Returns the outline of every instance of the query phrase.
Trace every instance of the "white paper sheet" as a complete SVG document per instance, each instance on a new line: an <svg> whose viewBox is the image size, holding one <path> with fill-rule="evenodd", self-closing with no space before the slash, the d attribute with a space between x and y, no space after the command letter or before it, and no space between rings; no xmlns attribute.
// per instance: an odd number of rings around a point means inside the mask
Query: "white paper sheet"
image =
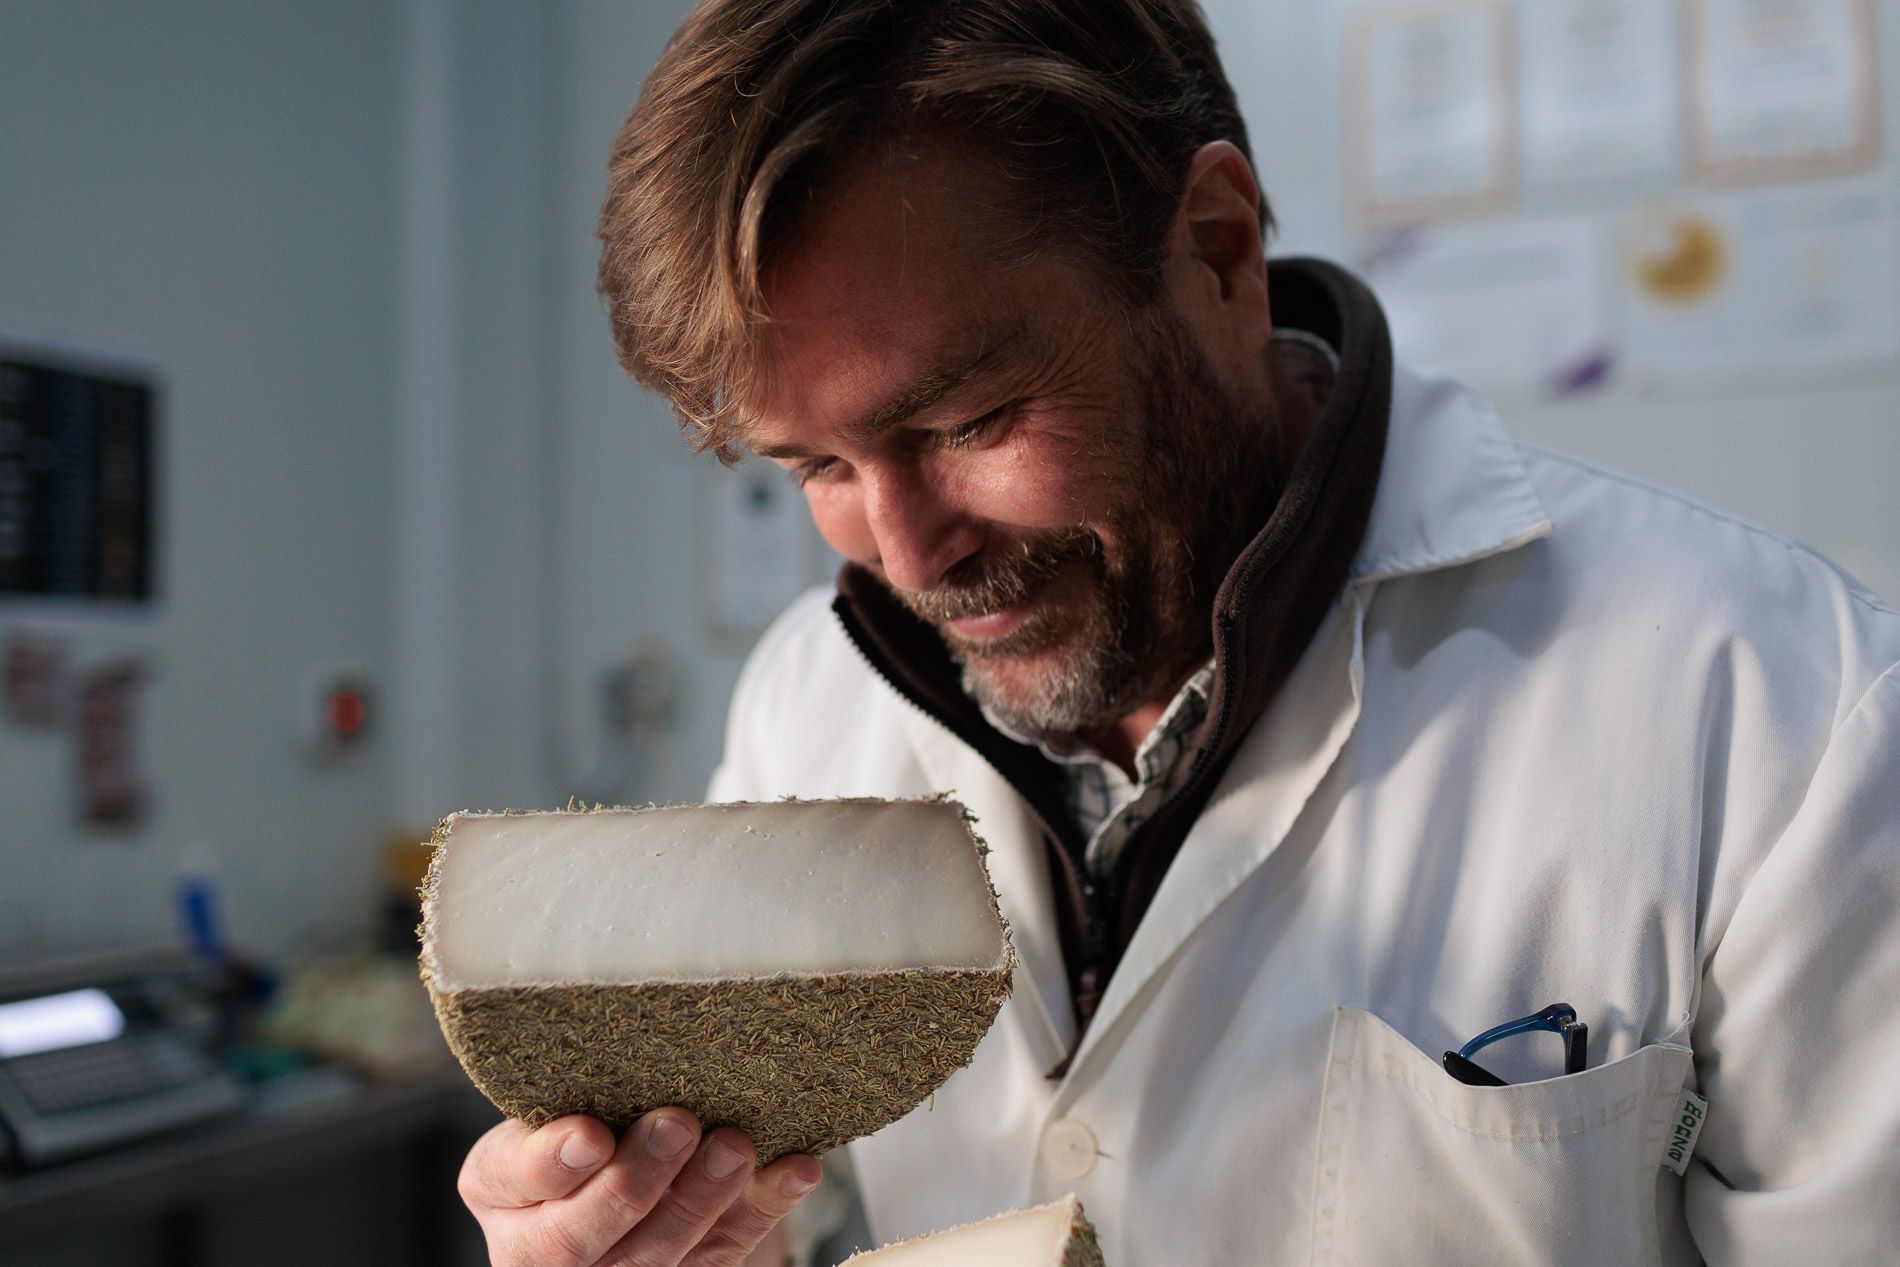
<svg viewBox="0 0 1900 1267"><path fill-rule="evenodd" d="M1788 373L1900 361L1900 229L1894 192L1883 176L1828 183L1708 196L1631 213L1623 228L1623 285L1628 301L1627 343L1630 369L1638 378L1662 384L1758 381Z"/></svg>
<svg viewBox="0 0 1900 1267"><path fill-rule="evenodd" d="M781 469L761 461L751 461L732 469L706 472L705 494L710 499L706 541L711 550L703 575L705 613L714 634L742 639L759 633L813 582L814 555L805 502Z"/></svg>
<svg viewBox="0 0 1900 1267"><path fill-rule="evenodd" d="M1694 98L1690 112L1699 172L1715 180L1797 177L1814 164L1846 164L1871 160L1876 122L1873 23L1869 0L1695 0L1690 9Z"/></svg>
<svg viewBox="0 0 1900 1267"><path fill-rule="evenodd" d="M1522 141L1526 184L1536 187L1566 189L1588 185L1617 185L1674 173L1679 167L1676 9L1657 0L1521 0L1519 10Z"/></svg>
<svg viewBox="0 0 1900 1267"><path fill-rule="evenodd" d="M1509 220L1415 230L1389 242L1361 266L1385 306L1398 356L1412 366L1440 371L1483 389L1516 393L1560 391L1605 356L1608 341L1601 287L1603 250L1597 230L1586 216Z"/></svg>
<svg viewBox="0 0 1900 1267"><path fill-rule="evenodd" d="M1375 13L1364 18L1355 31L1353 73L1347 77L1347 117L1355 121L1350 157L1362 219L1387 224L1484 209L1510 194L1514 146L1506 9L1490 0L1471 0L1463 4L1421 12Z"/></svg>

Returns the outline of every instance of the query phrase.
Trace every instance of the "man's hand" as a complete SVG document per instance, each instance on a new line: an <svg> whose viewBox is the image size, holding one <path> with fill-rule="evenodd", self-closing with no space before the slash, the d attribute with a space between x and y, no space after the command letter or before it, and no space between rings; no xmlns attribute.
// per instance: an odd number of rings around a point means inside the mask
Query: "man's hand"
<svg viewBox="0 0 1900 1267"><path fill-rule="evenodd" d="M534 1131L511 1119L492 1128L472 1147L459 1176L458 1191L482 1227L493 1267L738 1267L821 1178L819 1163L807 1155L788 1156L754 1172L755 1150L744 1132L724 1127L704 1136L695 1117L682 1109L650 1111L628 1129L618 1143L603 1122L582 1115L557 1119Z"/></svg>

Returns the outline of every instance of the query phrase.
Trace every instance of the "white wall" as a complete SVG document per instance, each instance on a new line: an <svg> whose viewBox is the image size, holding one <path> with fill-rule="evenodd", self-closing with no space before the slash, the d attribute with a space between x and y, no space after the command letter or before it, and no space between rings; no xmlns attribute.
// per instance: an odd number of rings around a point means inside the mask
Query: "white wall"
<svg viewBox="0 0 1900 1267"><path fill-rule="evenodd" d="M171 887L181 869L209 869L220 878L233 941L262 956L361 934L376 910L386 834L420 834L452 808L558 804L597 741L591 665L573 674L574 755L553 758L564 576L621 579L645 532L578 514L570 530L598 545L579 571L551 531L572 503L556 461L598 467L595 439L566 443L554 365L571 340L550 318L560 301L592 311L587 278L553 275L573 246L558 234L554 86L555 7L436 0L368 0L262 11L226 4L47 3L0 9L0 322L69 331L148 352L166 375L160 518L162 604L149 621L27 621L0 607L0 628L40 627L64 636L81 664L128 652L156 667L140 733L156 804L143 830L102 838L72 819L71 734L0 726L0 961L162 941L175 932ZM310 673L337 663L361 666L381 688L380 731L361 755L340 767L311 764L296 743ZM614 438L633 395L629 390L593 428ZM625 504L628 484L612 479L597 496Z"/></svg>
<svg viewBox="0 0 1900 1267"><path fill-rule="evenodd" d="M160 569L165 599L149 621L34 621L0 607L0 629L40 627L64 636L79 664L136 653L157 669L140 730L155 809L142 831L104 838L78 828L72 813L71 734L0 726L0 961L146 943L172 935L171 886L181 869L216 873L236 943L264 955L361 931L375 908L382 839L461 807L551 805L582 789L602 754L597 678L643 637L657 637L678 656L678 741L647 748L618 793L630 799L697 797L715 755L741 647L703 647L692 609L694 466L664 412L614 367L593 289L593 228L607 144L683 6L371 0L263 12L226 4L45 3L0 10L0 322L69 331L150 354L166 375ZM382 733L347 766L311 765L296 745L307 676L334 664L360 665L383 687Z"/></svg>
<svg viewBox="0 0 1900 1267"><path fill-rule="evenodd" d="M82 664L129 651L153 664L142 742L157 801L147 830L124 838L92 835L74 826L70 736L0 726L0 959L148 942L171 934L170 881L180 867L211 865L223 878L233 934L263 948L368 916L376 875L372 848L396 781L387 744L343 769L313 768L295 750L297 696L307 671L344 662L387 677L395 649L392 561L397 498L392 385L397 30L391 5L365 0L299 6L91 4L39 0L0 7L0 320L61 326L150 352L164 368L161 607L148 623L67 627Z"/></svg>
<svg viewBox="0 0 1900 1267"><path fill-rule="evenodd" d="M548 498L559 425L552 408L549 261L552 257L551 9L524 3L469 5L450 0L404 0L410 28L409 142L403 167L408 276L400 299L408 306L402 399L412 483L405 491L404 653L401 811L407 820L425 825L452 809L544 806L560 798L543 756L552 707L543 683L551 578Z"/></svg>
<svg viewBox="0 0 1900 1267"><path fill-rule="evenodd" d="M46 1L0 7L0 322L59 327L150 353L166 376L160 521L162 604L148 621L34 622L67 638L81 663L135 653L155 666L140 736L157 801L143 831L99 838L73 824L72 736L0 725L0 969L43 956L146 945L173 937L172 884L181 868L209 868L218 876L234 944L277 964L288 950L360 939L378 909L385 832L423 833L434 816L464 803L544 804L554 793L540 775L541 479L546 427L546 24L539 6L435 0L333 0L306 5ZM417 1262L414 1161L371 1147L341 1163L285 1157L276 1171L210 1201L195 1229L206 1264ZM339 662L365 668L382 688L382 729L348 766L312 765L297 746L305 674ZM103 1210L55 1234L0 1247L13 1267L172 1261L155 1220ZM472 1221L456 1216L452 1262L480 1262ZM433 1189L453 1203L453 1160ZM0 631L22 627L16 610L0 606Z"/></svg>
<svg viewBox="0 0 1900 1267"><path fill-rule="evenodd" d="M698 799L719 752L726 704L746 648L709 640L696 592L696 521L707 484L722 474L712 457L693 459L667 407L629 382L613 361L607 323L593 289L598 252L593 234L605 186L605 163L610 144L666 40L691 5L682 0L575 0L558 8L555 61L559 89L553 125L556 203L550 229L555 244L553 398L559 423L554 454L557 528L559 697L570 767L587 764L594 678L637 640L657 637L673 650L682 678L676 729L666 751L628 789L638 799ZM827 579L828 566L814 561L813 583Z"/></svg>

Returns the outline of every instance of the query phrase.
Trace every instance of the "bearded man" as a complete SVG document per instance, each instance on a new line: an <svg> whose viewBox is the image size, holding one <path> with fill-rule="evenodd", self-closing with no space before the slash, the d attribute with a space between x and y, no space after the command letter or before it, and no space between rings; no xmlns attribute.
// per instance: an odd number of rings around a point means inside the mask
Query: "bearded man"
<svg viewBox="0 0 1900 1267"><path fill-rule="evenodd" d="M1351 275L1318 261L1264 262L1271 219L1213 43L1193 0L703 0L655 69L611 156L601 280L626 368L670 399L699 447L784 465L845 565L836 592L796 604L761 642L739 684L713 799L955 794L976 812L1021 962L1012 998L972 1062L923 1109L850 1148L854 1187L879 1241L922 1233L1075 1190L1098 1220L1107 1263L1875 1261L1900 1242L1899 1008L1900 617L1810 552L1705 506L1508 441L1485 403L1453 384L1395 368L1378 303ZM780 1260L772 1229L820 1177L809 1157L754 1170L748 1141L666 1108L614 1138L596 1121L498 1127L471 1152L462 1187L500 1263L720 1264Z"/></svg>

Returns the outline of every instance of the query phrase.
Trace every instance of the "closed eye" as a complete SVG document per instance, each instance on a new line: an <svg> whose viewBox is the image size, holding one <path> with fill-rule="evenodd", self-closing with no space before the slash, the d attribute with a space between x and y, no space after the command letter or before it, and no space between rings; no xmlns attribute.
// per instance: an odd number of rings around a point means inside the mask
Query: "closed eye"
<svg viewBox="0 0 1900 1267"><path fill-rule="evenodd" d="M821 457L802 461L788 468L796 486L802 488L808 483L823 476L837 466L838 460L834 457Z"/></svg>
<svg viewBox="0 0 1900 1267"><path fill-rule="evenodd" d="M922 441L929 446L942 449L957 449L971 444L1009 415L1013 406L1006 404L953 427L922 433ZM787 467L796 486L802 488L809 483L825 479L839 469L841 461L833 456L807 458Z"/></svg>
<svg viewBox="0 0 1900 1267"><path fill-rule="evenodd" d="M985 414L953 427L937 433L939 443L942 447L955 448L969 444L998 422L1009 412L1010 406L1004 405Z"/></svg>

